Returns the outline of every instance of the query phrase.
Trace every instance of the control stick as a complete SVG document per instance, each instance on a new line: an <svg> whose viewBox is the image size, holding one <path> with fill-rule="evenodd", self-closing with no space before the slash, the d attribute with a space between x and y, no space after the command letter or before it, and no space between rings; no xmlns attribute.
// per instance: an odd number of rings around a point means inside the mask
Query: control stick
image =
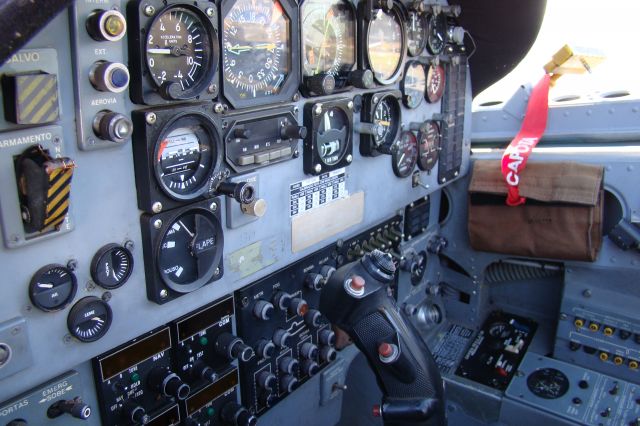
<svg viewBox="0 0 640 426"><path fill-rule="evenodd" d="M333 324L346 332L365 355L377 378L384 395L382 405L374 407L374 415L381 416L386 424L414 424L434 426L446 424L443 382L432 356L424 342L387 292L387 285L394 278L395 268L391 256L378 250L373 250L358 261L344 265L331 276L321 293L320 310Z"/></svg>

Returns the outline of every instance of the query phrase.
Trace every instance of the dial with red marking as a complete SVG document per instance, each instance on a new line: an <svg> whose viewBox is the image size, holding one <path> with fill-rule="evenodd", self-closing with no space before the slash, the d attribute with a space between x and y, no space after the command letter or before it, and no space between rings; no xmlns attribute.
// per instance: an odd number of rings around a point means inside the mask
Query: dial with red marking
<svg viewBox="0 0 640 426"><path fill-rule="evenodd" d="M442 97L444 93L446 81L445 75L445 71L442 65L431 65L428 70L427 74L427 78L426 97L428 102L433 103L438 102Z"/></svg>

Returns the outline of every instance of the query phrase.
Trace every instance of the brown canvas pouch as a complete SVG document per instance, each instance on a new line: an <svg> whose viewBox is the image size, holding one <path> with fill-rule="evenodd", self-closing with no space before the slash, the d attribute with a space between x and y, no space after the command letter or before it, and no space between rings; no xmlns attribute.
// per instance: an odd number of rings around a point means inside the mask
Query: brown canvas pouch
<svg viewBox="0 0 640 426"><path fill-rule="evenodd" d="M505 204L507 189L501 170L499 160L480 160L474 162L469 191L468 229L471 247L476 250L522 256L571 260L594 261L602 244L603 186L603 167L567 162L552 163L528 162L526 169L520 173L519 192L527 200L524 205L512 207Z"/></svg>

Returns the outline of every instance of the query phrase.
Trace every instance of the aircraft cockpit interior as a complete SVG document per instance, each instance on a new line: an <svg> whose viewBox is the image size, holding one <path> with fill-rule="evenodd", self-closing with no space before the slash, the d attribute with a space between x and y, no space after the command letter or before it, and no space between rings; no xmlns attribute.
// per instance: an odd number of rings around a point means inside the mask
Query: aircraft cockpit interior
<svg viewBox="0 0 640 426"><path fill-rule="evenodd" d="M640 172L640 92L633 49L640 6L631 0L143 0L1 0L0 5L0 271L0 426L447 426L640 426Z"/></svg>

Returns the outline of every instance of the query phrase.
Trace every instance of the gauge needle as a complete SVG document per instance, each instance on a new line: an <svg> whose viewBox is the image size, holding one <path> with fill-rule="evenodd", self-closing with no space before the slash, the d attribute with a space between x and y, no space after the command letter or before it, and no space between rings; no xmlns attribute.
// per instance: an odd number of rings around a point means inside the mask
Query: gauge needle
<svg viewBox="0 0 640 426"><path fill-rule="evenodd" d="M54 286L53 284L47 283L38 283L38 287L43 288L53 288Z"/></svg>
<svg viewBox="0 0 640 426"><path fill-rule="evenodd" d="M377 124L387 127L391 125L391 122L389 121L378 121Z"/></svg>
<svg viewBox="0 0 640 426"><path fill-rule="evenodd" d="M256 45L253 47L254 49L263 50L273 50L278 46L274 43L267 43L265 44L260 44Z"/></svg>
<svg viewBox="0 0 640 426"><path fill-rule="evenodd" d="M181 220L178 220L178 222L192 238L196 235L190 231L189 230L182 222Z"/></svg>
<svg viewBox="0 0 640 426"><path fill-rule="evenodd" d="M236 55L239 55L244 52L250 51L253 49L252 46L241 46L238 44L234 45L236 46L231 46L227 47L227 51Z"/></svg>
<svg viewBox="0 0 640 426"><path fill-rule="evenodd" d="M147 49L147 53L156 54L161 54L170 55L172 54L172 50L169 48L149 48L151 49Z"/></svg>
<svg viewBox="0 0 640 426"><path fill-rule="evenodd" d="M406 155L407 154L403 153L398 162L399 164L403 163L403 161Z"/></svg>

